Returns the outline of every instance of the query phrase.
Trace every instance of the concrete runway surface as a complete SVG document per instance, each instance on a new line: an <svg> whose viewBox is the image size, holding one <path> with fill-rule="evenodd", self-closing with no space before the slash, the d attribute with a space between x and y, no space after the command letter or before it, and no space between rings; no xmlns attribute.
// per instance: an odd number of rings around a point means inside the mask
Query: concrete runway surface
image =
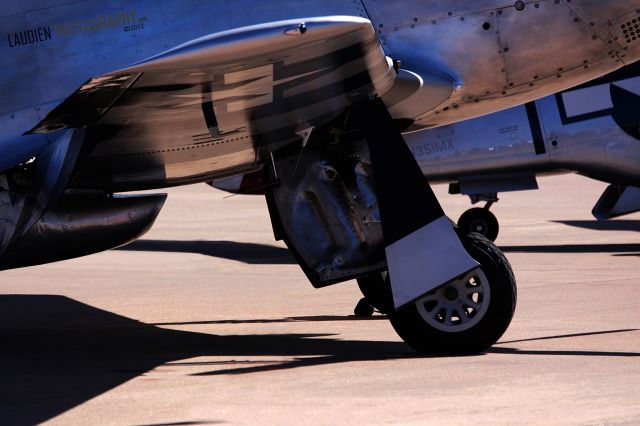
<svg viewBox="0 0 640 426"><path fill-rule="evenodd" d="M0 424L50 424L179 425L228 424L640 424L640 214L605 223L595 223L589 212L606 185L572 175L540 179L541 190L506 194L493 209L503 226L498 241L513 265L518 282L518 305L513 323L499 343L482 356L423 358L401 342L383 316L360 320L350 315L360 296L355 281L320 290L313 289L282 243L274 243L263 197L231 196L202 185L170 189L168 201L154 228L141 240L121 249L55 264L3 272L0 287ZM447 186L435 189L453 219L470 206L466 198L446 195Z"/></svg>

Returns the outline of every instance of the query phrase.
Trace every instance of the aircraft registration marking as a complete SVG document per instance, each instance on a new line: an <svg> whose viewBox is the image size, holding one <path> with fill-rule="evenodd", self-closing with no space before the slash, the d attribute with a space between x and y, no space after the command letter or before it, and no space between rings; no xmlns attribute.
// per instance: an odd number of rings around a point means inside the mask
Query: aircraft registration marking
<svg viewBox="0 0 640 426"><path fill-rule="evenodd" d="M445 140L443 141L437 142L418 145L419 146L411 146L410 149L414 157L421 157L428 156L442 152L450 151L454 150L453 140Z"/></svg>

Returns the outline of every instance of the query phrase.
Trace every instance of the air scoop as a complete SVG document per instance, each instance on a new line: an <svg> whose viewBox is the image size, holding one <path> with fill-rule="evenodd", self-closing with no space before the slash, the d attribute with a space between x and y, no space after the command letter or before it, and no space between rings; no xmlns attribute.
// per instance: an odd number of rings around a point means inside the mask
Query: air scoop
<svg viewBox="0 0 640 426"><path fill-rule="evenodd" d="M397 72L395 84L389 91L382 96L384 102L394 120L413 120L417 116L429 111L434 110L439 106L448 100L456 89L456 85L453 79L444 75L440 76L417 72L399 68Z"/></svg>

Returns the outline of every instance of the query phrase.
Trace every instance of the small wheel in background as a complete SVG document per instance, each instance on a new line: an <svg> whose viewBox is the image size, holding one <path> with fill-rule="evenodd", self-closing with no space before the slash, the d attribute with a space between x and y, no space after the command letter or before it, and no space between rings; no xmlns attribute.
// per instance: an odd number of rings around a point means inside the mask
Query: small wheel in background
<svg viewBox="0 0 640 426"><path fill-rule="evenodd" d="M494 214L487 209L483 208L472 208L463 213L460 217L457 224L461 229L464 234L466 234L474 232L484 236L490 240L495 241L499 232L499 224L497 219Z"/></svg>

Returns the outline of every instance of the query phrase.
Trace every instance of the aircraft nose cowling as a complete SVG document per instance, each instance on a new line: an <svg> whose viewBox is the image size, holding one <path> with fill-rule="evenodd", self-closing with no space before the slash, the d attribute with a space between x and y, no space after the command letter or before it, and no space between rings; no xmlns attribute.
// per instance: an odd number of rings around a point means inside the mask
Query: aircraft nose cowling
<svg viewBox="0 0 640 426"><path fill-rule="evenodd" d="M114 248L135 240L151 228L166 199L166 193L140 196L119 196L99 198L78 198L64 197L43 215L24 235L8 248L0 262L0 270L9 269L53 262L82 256Z"/></svg>

